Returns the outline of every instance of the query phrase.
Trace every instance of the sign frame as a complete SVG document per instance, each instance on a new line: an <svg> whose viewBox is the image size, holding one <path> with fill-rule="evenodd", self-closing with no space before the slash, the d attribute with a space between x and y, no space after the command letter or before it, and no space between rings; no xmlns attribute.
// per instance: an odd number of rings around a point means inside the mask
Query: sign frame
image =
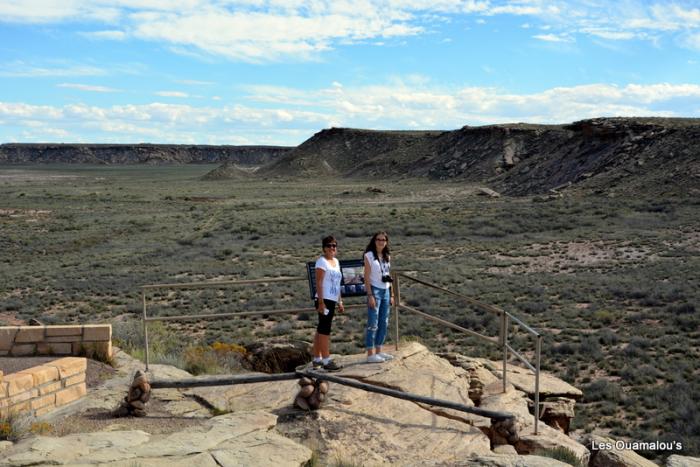
<svg viewBox="0 0 700 467"><path fill-rule="evenodd" d="M366 291L364 281L364 259L351 259L349 260L339 260L341 272L341 297L349 297L366 295ZM316 294L315 265L315 261L306 262L310 297L314 301Z"/></svg>

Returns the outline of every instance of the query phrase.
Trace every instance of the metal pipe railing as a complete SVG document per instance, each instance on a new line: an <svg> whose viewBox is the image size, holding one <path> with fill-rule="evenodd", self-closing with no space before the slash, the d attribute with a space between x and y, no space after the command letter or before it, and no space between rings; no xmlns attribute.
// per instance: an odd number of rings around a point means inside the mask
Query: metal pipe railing
<svg viewBox="0 0 700 467"><path fill-rule="evenodd" d="M193 288L197 289L214 287L218 287L234 285L246 285L262 283L282 282L305 281L306 277L287 277L285 278L272 278L264 279L242 280L217 281L201 282L177 283L154 284L142 285L140 289L184 289Z"/></svg>
<svg viewBox="0 0 700 467"><path fill-rule="evenodd" d="M539 391L541 348L542 336L538 332L510 313L497 307L486 304L467 296L400 272L397 277L402 277L414 282L446 293L460 298L481 310L497 314L501 317L498 338L483 335L459 326L421 311L415 308L404 305L399 302L397 308L409 311L430 320L479 338L483 339L501 346L503 353L503 365L502 370L503 392L507 390L507 364L510 352L514 355L530 369L534 372L535 380L535 389L534 393L535 403L534 418L534 434L538 434L538 421L540 416L539 401ZM509 322L511 321L520 326L536 338L535 360L537 364L534 366L522 355L510 346L508 342ZM398 289L395 296L400 296Z"/></svg>
<svg viewBox="0 0 700 467"><path fill-rule="evenodd" d="M542 336L521 320L510 313L492 305L486 304L465 295L403 273L393 272L393 284L395 323L395 347L399 350L399 310L405 310L442 325L501 346L503 351L503 391L506 392L507 380L507 363L510 352L535 373L535 413L534 434L538 433L538 421L540 416L539 399L540 365ZM501 319L498 337L487 336L468 329L401 303L400 278L405 279L459 298L479 309L499 315ZM147 317L146 291L158 289L193 289L227 287L229 286L301 281L306 280L306 277L284 277L278 278L165 284L152 284L141 286L143 306L142 312L145 353L144 351L146 372L149 366L149 352L147 323L153 321L170 321L200 319L209 319L270 314L283 314L309 312L315 312L314 308L298 308L279 310L267 310L201 314L197 315L183 315L159 317ZM508 342L509 321L520 326L536 338L535 367L522 355L510 346ZM365 308L364 304L346 306L345 308Z"/></svg>
<svg viewBox="0 0 700 467"><path fill-rule="evenodd" d="M171 321L197 319L207 319L242 316L261 315L287 314L308 312L315 313L317 309L311 308L296 308L294 309L272 310L265 310L247 311L223 313L189 315L182 315L158 317L150 317L146 318L146 321ZM366 305L362 304L346 305L344 309L359 308L366 308Z"/></svg>
<svg viewBox="0 0 700 467"><path fill-rule="evenodd" d="M399 312L400 296L399 275L392 271L393 281L394 287L392 287L392 292L394 295L394 307L395 329L395 350L398 351L399 349Z"/></svg>
<svg viewBox="0 0 700 467"><path fill-rule="evenodd" d="M155 379L150 382L150 389L207 387L281 381L306 377L333 382L339 384L400 399L434 406L443 407L489 418L493 421L501 421L512 420L516 417L512 413L483 409L454 402L411 393L332 375L323 372L319 372L309 369L298 369L294 372L272 374L232 375L199 377L186 379Z"/></svg>
<svg viewBox="0 0 700 467"><path fill-rule="evenodd" d="M405 305L399 305L399 308L406 310L419 315L429 320L442 324L447 327L487 340L493 343L498 343L498 339L494 337L489 337L468 329L462 327L442 319Z"/></svg>
<svg viewBox="0 0 700 467"><path fill-rule="evenodd" d="M500 315L505 311L494 306L484 303L462 294L458 293L437 285L416 278L405 273L398 273L400 276L415 282L460 298L469 303L485 311Z"/></svg>
<svg viewBox="0 0 700 467"><path fill-rule="evenodd" d="M485 417L498 421L513 420L515 417L512 413L489 410L457 403L449 401L426 396L422 396L389 388L361 382L350 379L332 375L327 373L310 370L298 371L298 374L318 379L319 380L324 380L371 392L379 393L400 399L442 407L460 411Z"/></svg>

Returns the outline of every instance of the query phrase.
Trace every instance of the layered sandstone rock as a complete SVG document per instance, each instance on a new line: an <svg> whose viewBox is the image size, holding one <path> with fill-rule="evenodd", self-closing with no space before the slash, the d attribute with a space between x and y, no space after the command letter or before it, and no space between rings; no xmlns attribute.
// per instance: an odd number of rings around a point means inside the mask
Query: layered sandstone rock
<svg viewBox="0 0 700 467"><path fill-rule="evenodd" d="M537 457L538 450L565 446L586 462L589 450L564 434L541 423L537 436L533 431L534 420L529 408L531 397L511 383L505 389L487 363L455 357L461 364L457 367L417 343L410 343L393 353L396 359L382 364L366 364L366 355L351 355L336 358L344 367L337 376L411 393L514 414L516 424L499 426L487 418L459 411L406 401L333 383L322 406L314 412L292 407L294 399L305 387L320 388L320 384L300 384L295 380L205 388L153 390L147 405L157 403L160 410L167 406L175 417L212 417L207 407L225 415L200 420L185 430L158 434L130 428L151 416L149 410L144 418L123 418L109 431L70 435L61 438L35 437L4 448L0 465L39 465L51 463L86 465L101 463L113 465L299 465L311 459L311 449L315 450L324 462L357 461L370 465L412 465L559 466L559 461ZM116 357L121 366L118 376L89 394L79 406L84 410L111 410L130 386L141 388L143 381L131 379L140 362L126 361L119 352ZM151 381L192 377L187 372L162 365L152 365L148 377ZM143 395L132 390L135 401Z"/></svg>

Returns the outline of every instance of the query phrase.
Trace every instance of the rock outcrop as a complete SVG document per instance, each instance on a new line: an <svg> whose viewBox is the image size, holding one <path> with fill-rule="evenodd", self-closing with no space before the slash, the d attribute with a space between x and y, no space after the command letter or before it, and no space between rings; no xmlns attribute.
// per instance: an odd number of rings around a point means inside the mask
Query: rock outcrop
<svg viewBox="0 0 700 467"><path fill-rule="evenodd" d="M582 442L589 448L591 455L589 466L592 467L655 467L656 464L639 455L632 450L615 448L616 440L596 435L587 435ZM599 446L606 446L603 450Z"/></svg>
<svg viewBox="0 0 700 467"><path fill-rule="evenodd" d="M55 464L86 465L151 465L176 466L259 465L300 466L311 458L311 450L275 432L277 416L262 410L228 414L212 418L203 428L165 435L152 435L143 431L115 431L75 434L60 438L41 436L29 438L4 451L0 466L21 466Z"/></svg>
<svg viewBox="0 0 700 467"><path fill-rule="evenodd" d="M204 181L240 180L245 180L251 177L251 175L255 173L257 166L251 169L246 167L239 166L238 164L228 162L206 174L200 178Z"/></svg>
<svg viewBox="0 0 700 467"><path fill-rule="evenodd" d="M192 396L203 400L220 410L242 410L254 406L285 414L278 429L300 440L312 433L323 456L332 459L362 459L371 465L437 463L456 464L473 455L492 456L492 447L509 443L508 436L500 436L495 432L490 419L464 412L400 400L347 387L334 383L321 409L309 415L288 413L288 408L300 388L296 381L284 381L272 385L264 383L218 388L197 388L186 391ZM518 453L527 454L558 446L565 446L584 460L588 460L588 450L561 432L541 423L538 435L533 434L534 417L530 412L530 397L510 384L505 394L502 390L502 383L488 367L498 363L451 354L450 360L437 356L417 342L402 345L392 361L382 364L365 364L365 355L345 356L336 360L345 366L338 376L419 395L448 400L470 406L478 404L481 408L514 413L518 419L519 435L510 440ZM581 395L576 389L552 377L543 379L543 388L554 394L559 394L560 389L569 386L564 393ZM303 436L298 435L300 425L304 425ZM512 459L497 458L504 462L516 462ZM509 372L517 373L519 369L509 367ZM523 374L521 384L529 385Z"/></svg>
<svg viewBox="0 0 700 467"><path fill-rule="evenodd" d="M683 456L674 454L674 455L669 456L666 463L666 467L700 467L700 458L694 457Z"/></svg>
<svg viewBox="0 0 700 467"><path fill-rule="evenodd" d="M219 163L227 162L245 165L259 165L271 162L289 152L293 148L273 146L213 146L205 145L123 144L33 144L9 143L0 145L0 164L62 163L113 164L154 164Z"/></svg>
<svg viewBox="0 0 700 467"><path fill-rule="evenodd" d="M593 449L590 439L581 444L566 435L558 424L570 415L580 391L548 375L542 378L541 390L552 399L544 408L558 414L557 430L541 422L535 435L532 401L532 374L508 365L508 377L513 376L503 392L500 363L452 353L439 357L419 343L407 343L394 353L394 360L381 364L367 364L365 354L336 357L345 368L334 375L396 390L515 415L515 424L503 427L482 416L399 399L332 383L319 410L312 411L295 408L292 403L300 391L321 387L298 379L264 383L182 389L152 389L145 417L116 419L103 430L69 434L62 437L34 436L16 443L0 443L0 465L15 466L55 464L86 465L301 465L316 455L322 462L360 462L367 465L444 465L467 466L563 466L562 462L542 456L543 451L564 447L578 457L585 466L645 466L653 464L633 452ZM140 362L125 359L123 353L117 352L117 359L121 366L118 376L88 394L85 398L51 417L56 421L86 410L93 416L109 413L122 399ZM151 380L192 378L187 372L163 365L152 365L148 375ZM168 427L164 430L147 430L149 418L160 424L178 425L173 420L190 420L185 428ZM692 465L697 459L671 455L668 465ZM142 383L137 375L133 388Z"/></svg>
<svg viewBox="0 0 700 467"><path fill-rule="evenodd" d="M606 192L616 190L687 194L700 194L700 119L630 118L601 118L581 121L566 125L503 124L436 132L375 131L343 128L334 128L321 131L284 156L260 170L260 174L266 176L305 176L311 173L352 177L415 177L442 180L454 179L487 185L506 195L544 194L573 187Z"/></svg>

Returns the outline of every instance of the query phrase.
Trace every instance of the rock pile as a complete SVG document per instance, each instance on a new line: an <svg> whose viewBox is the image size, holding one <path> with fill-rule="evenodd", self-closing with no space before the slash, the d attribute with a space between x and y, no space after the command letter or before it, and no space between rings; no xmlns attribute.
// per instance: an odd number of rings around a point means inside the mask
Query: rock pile
<svg viewBox="0 0 700 467"><path fill-rule="evenodd" d="M151 392L151 387L144 372L137 370L127 395L121 403L119 407L112 412L115 417L131 416L142 417L146 416L146 410L145 405L150 398Z"/></svg>
<svg viewBox="0 0 700 467"><path fill-rule="evenodd" d="M501 421L496 421L492 423L491 436L492 445L504 445L508 444L513 445L521 439L519 435L521 428L521 423L515 418Z"/></svg>
<svg viewBox="0 0 700 467"><path fill-rule="evenodd" d="M303 410L318 410L323 402L325 401L329 388L329 383L326 381L315 381L311 378L306 377L302 377L298 383L301 387L294 401L295 406Z"/></svg>

